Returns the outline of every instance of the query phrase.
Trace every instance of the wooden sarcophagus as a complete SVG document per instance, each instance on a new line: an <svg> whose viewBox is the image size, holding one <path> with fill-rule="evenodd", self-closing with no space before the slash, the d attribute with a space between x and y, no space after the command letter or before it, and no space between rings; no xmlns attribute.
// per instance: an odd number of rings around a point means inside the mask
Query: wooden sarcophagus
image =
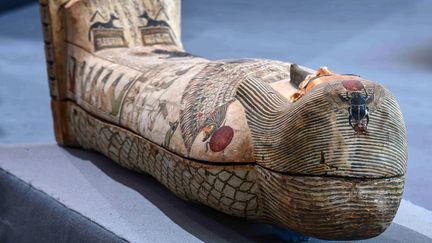
<svg viewBox="0 0 432 243"><path fill-rule="evenodd" d="M379 235L391 223L401 200L405 177L407 158L407 140L403 117L394 96L383 86L355 75L343 75L334 73L325 68L315 71L293 64L270 60L250 59L220 60L212 61L186 53L180 42L180 1L122 0L40 0L56 138L59 144L98 151L123 166L152 176L182 199L198 202L228 214L293 229L304 234L324 239L362 239Z"/></svg>

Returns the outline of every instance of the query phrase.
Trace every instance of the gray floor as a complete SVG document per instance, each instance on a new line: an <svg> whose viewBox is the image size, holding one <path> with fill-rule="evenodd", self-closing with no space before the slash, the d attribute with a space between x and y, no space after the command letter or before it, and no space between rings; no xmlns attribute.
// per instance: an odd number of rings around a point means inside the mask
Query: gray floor
<svg viewBox="0 0 432 243"><path fill-rule="evenodd" d="M432 162L430 155L432 139L432 97L429 85L432 81L432 17L432 2L427 0L337 1L291 1L275 0L271 1L249 0L184 0L183 9L183 44L189 52L212 59L243 57L253 57L275 59L297 63L314 68L325 65L339 73L355 73L384 84L397 96L405 117L409 139L409 165L404 198L412 203L428 210L432 210ZM0 71L0 143L7 144L54 143L41 33L37 5L30 6L0 15Z"/></svg>

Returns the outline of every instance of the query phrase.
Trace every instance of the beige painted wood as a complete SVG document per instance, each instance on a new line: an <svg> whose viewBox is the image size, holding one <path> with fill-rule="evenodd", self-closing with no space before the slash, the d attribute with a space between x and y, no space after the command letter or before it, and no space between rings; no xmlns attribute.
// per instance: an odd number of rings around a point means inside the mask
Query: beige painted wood
<svg viewBox="0 0 432 243"><path fill-rule="evenodd" d="M123 166L153 176L177 195L187 200L197 201L229 214L288 227L300 232L325 239L362 239L378 235L390 224L401 199L407 160L407 142L404 121L395 97L381 85L357 76L336 74L323 68L316 72L294 64L262 59L209 60L184 52L180 39L180 2L175 0L40 0L55 132L57 141L61 145L78 146L100 152Z"/></svg>

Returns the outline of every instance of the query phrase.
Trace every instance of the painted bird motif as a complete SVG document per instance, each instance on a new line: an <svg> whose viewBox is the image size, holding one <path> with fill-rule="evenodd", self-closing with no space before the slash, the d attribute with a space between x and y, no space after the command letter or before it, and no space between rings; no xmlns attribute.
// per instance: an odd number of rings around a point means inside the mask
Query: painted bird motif
<svg viewBox="0 0 432 243"><path fill-rule="evenodd" d="M287 73L285 72L269 72L269 70L286 70L286 64L280 65L273 63L268 63L251 59L232 60L221 62L212 62L206 65L188 84L182 97L181 104L182 108L180 111L180 127L185 147L189 154L196 137L203 132L203 142L208 141L218 128L223 125L228 107L235 99L237 86L248 77L258 77L265 82L273 82L289 77L272 74L277 73ZM263 73L271 73L271 75L263 75Z"/></svg>

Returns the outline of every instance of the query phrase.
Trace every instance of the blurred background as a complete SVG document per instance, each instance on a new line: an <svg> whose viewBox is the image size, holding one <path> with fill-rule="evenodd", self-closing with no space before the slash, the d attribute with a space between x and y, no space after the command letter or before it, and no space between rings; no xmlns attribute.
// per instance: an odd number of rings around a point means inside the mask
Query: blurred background
<svg viewBox="0 0 432 243"><path fill-rule="evenodd" d="M244 57L274 59L297 63L315 69L321 66L326 66L338 73L354 73L379 82L388 88L396 95L404 115L408 132L409 148L409 157L407 181L403 198L430 213L432 209L432 110L432 1L424 0L380 0L349 1L335 0L330 1L242 0L183 0L182 11L182 40L185 48L188 52L212 59L237 58ZM12 1L0 0L0 144L54 144L42 36L39 19L39 9L36 1L24 0L16 0Z"/></svg>

